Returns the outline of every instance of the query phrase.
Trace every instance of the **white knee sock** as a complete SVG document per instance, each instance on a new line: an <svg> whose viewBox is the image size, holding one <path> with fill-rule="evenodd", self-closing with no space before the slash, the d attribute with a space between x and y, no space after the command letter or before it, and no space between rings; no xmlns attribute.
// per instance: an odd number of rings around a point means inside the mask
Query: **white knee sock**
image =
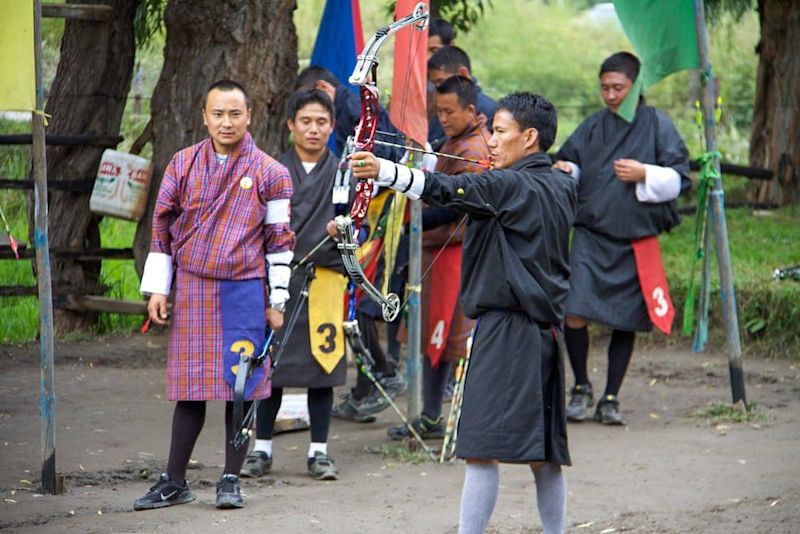
<svg viewBox="0 0 800 534"><path fill-rule="evenodd" d="M495 463L479 463L471 464L467 463L460 507L459 534L482 534L487 526L491 516L497 499L499 483L499 465Z"/></svg>
<svg viewBox="0 0 800 534"><path fill-rule="evenodd" d="M322 454L327 455L327 443L322 443L310 442L308 453L308 458L313 458L316 452L321 452Z"/></svg>
<svg viewBox="0 0 800 534"><path fill-rule="evenodd" d="M545 534L564 534L566 526L566 483L564 475L560 466L552 463L547 463L533 470L536 486L537 505Z"/></svg>

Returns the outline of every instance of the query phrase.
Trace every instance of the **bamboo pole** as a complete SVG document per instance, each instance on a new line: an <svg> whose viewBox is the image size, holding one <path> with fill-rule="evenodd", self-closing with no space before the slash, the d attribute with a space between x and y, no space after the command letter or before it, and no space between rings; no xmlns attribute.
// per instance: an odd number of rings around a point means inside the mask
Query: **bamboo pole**
<svg viewBox="0 0 800 534"><path fill-rule="evenodd" d="M746 403L745 386L741 358L741 345L738 324L738 317L732 271L724 201L724 195L721 178L719 157L715 157L712 162L717 171L717 177L710 195L710 215L716 242L716 251L720 282L722 307L726 338L726 349L728 353L730 377L733 401ZM709 153L716 151L714 115L715 103L713 76L710 62L708 34L705 22L704 0L695 0L695 21L701 77L704 85L703 94L703 120L706 149Z"/></svg>
<svg viewBox="0 0 800 534"><path fill-rule="evenodd" d="M56 431L54 373L54 338L51 271L48 238L48 195L46 173L46 152L43 110L42 59L41 4L40 0L34 0L34 48L36 111L32 115L32 139L34 190L34 244L36 252L37 279L39 303L40 367L41 446L42 458L41 483L43 492L54 494L63 492L63 478L57 473L55 441Z"/></svg>

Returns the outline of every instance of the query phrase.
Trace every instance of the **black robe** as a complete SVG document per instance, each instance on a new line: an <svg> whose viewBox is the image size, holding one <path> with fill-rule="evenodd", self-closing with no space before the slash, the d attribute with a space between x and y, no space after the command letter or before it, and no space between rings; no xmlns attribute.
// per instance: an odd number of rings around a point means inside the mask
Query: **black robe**
<svg viewBox="0 0 800 534"><path fill-rule="evenodd" d="M306 172L294 149L290 149L278 159L290 170L294 191L291 204L291 226L296 235L295 262L302 259L327 236L326 223L335 217L335 207L332 201L332 191L338 163L337 159L329 149L310 173ZM293 387L320 388L341 385L346 382L346 362L344 357L329 375L312 356L310 343L307 305L300 314L272 378L273 387ZM346 274L335 241L331 238L311 256L310 261L319 267L325 267ZM300 266L292 274L289 288L290 296L284 316L287 324L295 307L301 300L300 293L305 272ZM277 333L277 339L281 341L285 333L285 328ZM335 348L343 354L345 350L343 346Z"/></svg>
<svg viewBox="0 0 800 534"><path fill-rule="evenodd" d="M489 459L511 462L547 461L569 465L564 406L563 360L554 340L556 326L562 321L569 284L568 248L569 230L574 220L577 184L573 178L551 168L551 160L546 154L538 153L524 158L508 169L496 169L485 173L452 176L427 172L423 198L428 203L455 207L470 215L463 244L461 302L465 315L478 319L466 381L456 452L459 457Z"/></svg>
<svg viewBox="0 0 800 534"><path fill-rule="evenodd" d="M640 203L635 196L636 184L616 179L613 167L614 161L623 158L634 159L643 163L673 168L681 178L681 191L690 188L688 150L669 117L658 109L641 105L632 124L606 109L591 116L583 122L567 140L557 154L556 159L575 162L581 170L578 192L578 210L570 255L572 273L570 294L567 303L567 313L624 331L649 331L652 327L639 283L631 241L667 231L679 223L676 200L659 203Z"/></svg>

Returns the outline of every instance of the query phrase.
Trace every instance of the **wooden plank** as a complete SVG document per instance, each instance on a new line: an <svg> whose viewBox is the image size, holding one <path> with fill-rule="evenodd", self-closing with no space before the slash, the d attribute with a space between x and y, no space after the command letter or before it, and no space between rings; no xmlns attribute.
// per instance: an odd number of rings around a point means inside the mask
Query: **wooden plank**
<svg viewBox="0 0 800 534"><path fill-rule="evenodd" d="M128 260L135 259L132 248L113 249L109 248L65 248L57 247L49 249L51 256L61 259L68 259L74 261ZM33 259L36 252L24 244L20 244L18 248L20 259ZM0 250L0 260L10 260L15 258L13 251L7 247L2 247Z"/></svg>
<svg viewBox="0 0 800 534"><path fill-rule="evenodd" d="M114 299L105 297L86 295L68 295L57 298L56 307L63 309L67 309L77 311L92 311L139 315L143 315L147 313L147 301L133 301Z"/></svg>
<svg viewBox="0 0 800 534"><path fill-rule="evenodd" d="M36 296L38 292L37 286L0 286L0 296L7 297L34 296Z"/></svg>
<svg viewBox="0 0 800 534"><path fill-rule="evenodd" d="M113 13L113 8L108 5L70 4L42 4L42 17L49 18L53 18L76 19L94 21L109 21Z"/></svg>
<svg viewBox="0 0 800 534"><path fill-rule="evenodd" d="M764 180L772 180L774 176L773 170L760 168L739 165L723 162L720 163L721 173L726 174L735 175L745 177L749 179ZM690 169L693 171L700 171L700 166L698 162L693 159L690 163Z"/></svg>
<svg viewBox="0 0 800 534"><path fill-rule="evenodd" d="M120 136L89 135L46 134L45 139L46 146L91 146L103 148L115 148L124 138ZM32 134L11 134L9 135L0 135L0 145L32 145Z"/></svg>
<svg viewBox="0 0 800 534"><path fill-rule="evenodd" d="M94 184L94 179L80 179L76 180L48 180L47 186L49 190L77 192L92 192ZM0 179L0 189L9 189L34 190L34 180L18 180Z"/></svg>

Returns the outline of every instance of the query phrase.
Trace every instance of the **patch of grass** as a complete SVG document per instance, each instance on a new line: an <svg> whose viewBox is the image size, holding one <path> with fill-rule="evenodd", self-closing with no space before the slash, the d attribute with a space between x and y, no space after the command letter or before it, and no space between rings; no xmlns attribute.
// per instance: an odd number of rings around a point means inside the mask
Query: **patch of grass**
<svg viewBox="0 0 800 534"><path fill-rule="evenodd" d="M366 450L371 453L382 455L385 459L389 459L404 463L419 464L430 462L431 460L425 451L421 447L415 450L411 450L408 446L402 445L382 445L378 448L368 447Z"/></svg>
<svg viewBox="0 0 800 534"><path fill-rule="evenodd" d="M767 216L755 216L750 209L726 210L741 339L745 351L750 354L797 359L800 345L800 283L791 280L777 281L772 279L773 269L797 264L799 258L797 245L800 241L800 214L788 208L776 211ZM660 241L672 299L676 310L674 328L679 333L683 318L683 306L688 294L692 267L694 220L688 217L670 233L662 235ZM709 318L709 339L712 344L722 346L724 342L724 325L722 317L718 271L715 257L712 250L711 303ZM698 287L701 262L699 262L694 276Z"/></svg>
<svg viewBox="0 0 800 534"><path fill-rule="evenodd" d="M743 411L737 406L725 403L715 403L705 408L693 412L693 416L700 419L706 419L713 423L742 423L760 421L766 420L766 414L758 410L755 402L748 402L746 405L746 411Z"/></svg>

